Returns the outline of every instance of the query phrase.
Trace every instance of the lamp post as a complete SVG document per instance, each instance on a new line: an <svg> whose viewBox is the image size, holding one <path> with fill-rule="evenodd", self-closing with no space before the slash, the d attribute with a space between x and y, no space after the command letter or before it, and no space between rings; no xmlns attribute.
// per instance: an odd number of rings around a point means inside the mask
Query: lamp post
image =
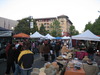
<svg viewBox="0 0 100 75"><path fill-rule="evenodd" d="M69 31L70 40L69 43L69 49L73 48L72 47L72 33L70 29Z"/></svg>
<svg viewBox="0 0 100 75"><path fill-rule="evenodd" d="M34 29L33 18L32 16L27 17L30 19L26 20L29 22L29 29L31 30L33 27ZM30 36L32 34L30 30Z"/></svg>
<svg viewBox="0 0 100 75"><path fill-rule="evenodd" d="M33 25L33 18L34 17L30 16L30 28L34 28Z"/></svg>
<svg viewBox="0 0 100 75"><path fill-rule="evenodd" d="M71 50L72 46L72 37L70 32L70 38L69 47Z"/></svg>

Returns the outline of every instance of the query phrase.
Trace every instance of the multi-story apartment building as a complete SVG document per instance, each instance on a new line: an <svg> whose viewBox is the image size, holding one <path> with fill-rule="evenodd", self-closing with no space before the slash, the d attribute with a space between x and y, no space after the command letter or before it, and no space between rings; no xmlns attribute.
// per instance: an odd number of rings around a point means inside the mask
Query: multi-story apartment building
<svg viewBox="0 0 100 75"><path fill-rule="evenodd" d="M14 28L18 23L18 21L8 19L0 17L0 27L2 27L6 29L13 30Z"/></svg>
<svg viewBox="0 0 100 75"><path fill-rule="evenodd" d="M36 23L38 27L39 30L41 26L43 24L46 30L50 31L50 25L53 24L53 23L56 19L56 17L51 17L53 18L43 18L35 19Z"/></svg>
<svg viewBox="0 0 100 75"><path fill-rule="evenodd" d="M60 16L48 18L41 18L35 19L39 30L42 24L45 26L46 30L50 31L50 25L53 24L54 21L57 20L60 22L61 29L62 33L68 35L66 34L70 32L69 29L72 24L73 26L73 23L69 20L68 16L64 15L62 15Z"/></svg>

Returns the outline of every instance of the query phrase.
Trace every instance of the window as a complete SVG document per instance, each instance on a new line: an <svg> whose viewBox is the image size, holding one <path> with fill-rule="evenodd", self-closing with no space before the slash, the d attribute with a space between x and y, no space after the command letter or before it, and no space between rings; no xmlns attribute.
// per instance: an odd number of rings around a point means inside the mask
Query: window
<svg viewBox="0 0 100 75"><path fill-rule="evenodd" d="M46 25L46 23L43 24Z"/></svg>
<svg viewBox="0 0 100 75"><path fill-rule="evenodd" d="M64 23L64 21L61 21L62 26Z"/></svg>
<svg viewBox="0 0 100 75"><path fill-rule="evenodd" d="M46 27L49 28L49 26Z"/></svg>

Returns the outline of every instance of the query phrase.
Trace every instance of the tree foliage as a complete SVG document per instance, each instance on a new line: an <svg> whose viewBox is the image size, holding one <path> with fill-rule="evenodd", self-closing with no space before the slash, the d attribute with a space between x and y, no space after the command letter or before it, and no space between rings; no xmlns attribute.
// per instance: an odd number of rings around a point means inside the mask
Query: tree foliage
<svg viewBox="0 0 100 75"><path fill-rule="evenodd" d="M39 34L46 35L48 32L45 28L43 24L42 24L39 31L41 33Z"/></svg>
<svg viewBox="0 0 100 75"><path fill-rule="evenodd" d="M88 30L86 29L92 30L92 25L94 25L90 22L87 22L89 23L85 25L85 27L84 31Z"/></svg>
<svg viewBox="0 0 100 75"><path fill-rule="evenodd" d="M91 22L87 22L89 23L85 25L85 27L84 31L88 29L92 32L97 35L100 35L100 17L99 15L98 20L97 18L93 24Z"/></svg>
<svg viewBox="0 0 100 75"><path fill-rule="evenodd" d="M26 17L25 19L19 20L19 22L17 26L15 28L14 32L17 33L22 33L20 32L24 33L29 34L30 30L29 27L30 29L29 25L29 21L28 23Z"/></svg>
<svg viewBox="0 0 100 75"><path fill-rule="evenodd" d="M74 28L76 27L72 25L72 27L71 25L69 31L70 29L70 35L76 35L80 33Z"/></svg>
<svg viewBox="0 0 100 75"><path fill-rule="evenodd" d="M60 22L57 20L56 20L52 23L54 24L51 24L50 28L51 26L51 35L57 37L57 36L61 36L61 29Z"/></svg>
<svg viewBox="0 0 100 75"><path fill-rule="evenodd" d="M99 15L98 20L97 18L93 24L92 28L92 32L97 35L100 35L100 17Z"/></svg>
<svg viewBox="0 0 100 75"><path fill-rule="evenodd" d="M25 18L21 20L20 19L18 25L15 27L14 32L14 33L18 34L16 33L22 33L20 32L28 34L33 33L36 31L38 31L38 28L35 21L33 19L27 18ZM30 28L30 21L33 20L33 28Z"/></svg>

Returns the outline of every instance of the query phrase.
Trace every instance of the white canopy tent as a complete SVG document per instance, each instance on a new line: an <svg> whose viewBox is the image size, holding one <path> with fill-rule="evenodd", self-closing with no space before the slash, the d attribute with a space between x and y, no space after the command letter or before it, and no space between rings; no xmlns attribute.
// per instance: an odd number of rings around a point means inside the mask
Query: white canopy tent
<svg viewBox="0 0 100 75"><path fill-rule="evenodd" d="M70 39L70 37L65 36L63 37L61 38L63 39Z"/></svg>
<svg viewBox="0 0 100 75"><path fill-rule="evenodd" d="M48 34L44 37L46 37L46 39L55 39L55 37L51 36L52 35Z"/></svg>
<svg viewBox="0 0 100 75"><path fill-rule="evenodd" d="M87 40L96 41L100 41L100 37L99 37L94 34L89 30L86 30L86 31L78 35L72 36L72 39L83 40Z"/></svg>
<svg viewBox="0 0 100 75"><path fill-rule="evenodd" d="M46 37L40 34L40 33L36 31L34 34L30 35L30 38L43 38Z"/></svg>

